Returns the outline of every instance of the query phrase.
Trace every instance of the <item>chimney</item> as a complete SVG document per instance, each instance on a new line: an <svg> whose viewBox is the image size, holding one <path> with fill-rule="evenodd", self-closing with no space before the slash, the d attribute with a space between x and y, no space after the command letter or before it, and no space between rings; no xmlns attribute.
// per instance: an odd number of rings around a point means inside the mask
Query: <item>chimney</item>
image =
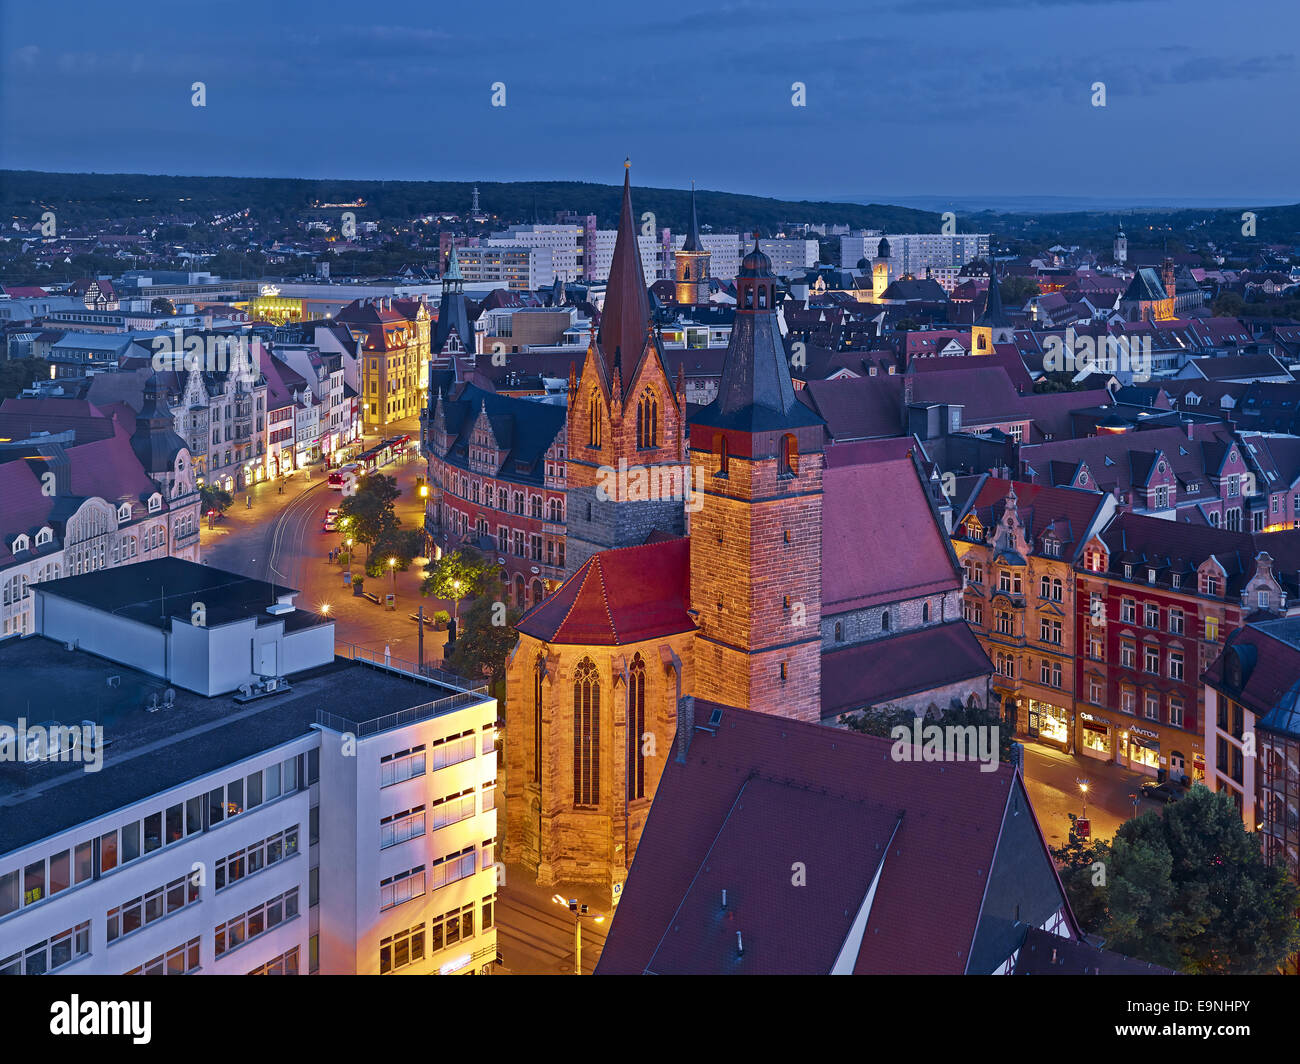
<svg viewBox="0 0 1300 1064"><path fill-rule="evenodd" d="M685 763L695 725L694 696L687 695L678 698L678 713L676 751L675 758L680 763Z"/></svg>

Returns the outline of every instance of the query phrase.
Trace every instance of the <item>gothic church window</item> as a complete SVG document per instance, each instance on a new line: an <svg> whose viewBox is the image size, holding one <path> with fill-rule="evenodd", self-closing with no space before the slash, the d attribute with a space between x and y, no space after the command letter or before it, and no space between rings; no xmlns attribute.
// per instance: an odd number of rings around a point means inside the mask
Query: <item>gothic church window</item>
<svg viewBox="0 0 1300 1064"><path fill-rule="evenodd" d="M646 666L639 652L635 657L631 666L629 676L627 730L627 796L630 801L645 797L645 760L642 750L642 737L645 731L645 700Z"/></svg>
<svg viewBox="0 0 1300 1064"><path fill-rule="evenodd" d="M584 658L577 667L574 678L573 758L574 806L594 806L599 804L600 742L600 685L596 667L590 658Z"/></svg>

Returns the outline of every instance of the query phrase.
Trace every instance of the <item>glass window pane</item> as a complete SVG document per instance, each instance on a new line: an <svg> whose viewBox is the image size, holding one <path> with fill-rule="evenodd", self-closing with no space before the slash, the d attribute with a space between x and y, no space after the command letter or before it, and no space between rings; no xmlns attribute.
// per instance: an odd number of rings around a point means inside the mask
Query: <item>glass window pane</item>
<svg viewBox="0 0 1300 1064"><path fill-rule="evenodd" d="M24 904L28 905L41 900L45 897L45 860L27 865L24 872Z"/></svg>
<svg viewBox="0 0 1300 1064"><path fill-rule="evenodd" d="M66 850L51 857L49 863L50 894L54 895L70 886L71 862L71 854Z"/></svg>
<svg viewBox="0 0 1300 1064"><path fill-rule="evenodd" d="M278 763L269 767L264 770L265 788L265 796L267 800L274 799L280 795L280 766Z"/></svg>
<svg viewBox="0 0 1300 1064"><path fill-rule="evenodd" d="M162 845L162 814L160 812L144 817L144 853L151 853Z"/></svg>
<svg viewBox="0 0 1300 1064"><path fill-rule="evenodd" d="M75 851L75 882L81 883L91 879L93 875L93 845L90 841L76 845Z"/></svg>
<svg viewBox="0 0 1300 1064"><path fill-rule="evenodd" d="M140 856L140 821L132 821L122 829L122 864L125 865L127 861L133 861Z"/></svg>
<svg viewBox="0 0 1300 1064"><path fill-rule="evenodd" d="M116 867L118 856L118 836L115 830L102 835L100 839L100 858L101 872L107 872Z"/></svg>
<svg viewBox="0 0 1300 1064"><path fill-rule="evenodd" d="M209 792L208 798L209 814L209 826L214 826L222 821L224 817L224 789L219 787Z"/></svg>
<svg viewBox="0 0 1300 1064"><path fill-rule="evenodd" d="M260 805L262 801L262 790L263 778L262 773L258 772L247 777L247 807L250 809Z"/></svg>
<svg viewBox="0 0 1300 1064"><path fill-rule="evenodd" d="M248 937L251 938L261 933L265 930L265 916L261 911L249 914L248 923Z"/></svg>
<svg viewBox="0 0 1300 1064"><path fill-rule="evenodd" d="M186 832L188 836L202 831L202 796L197 796L186 801Z"/></svg>
<svg viewBox="0 0 1300 1064"><path fill-rule="evenodd" d="M19 907L19 875L16 870L0 877L0 916L6 915Z"/></svg>
<svg viewBox="0 0 1300 1064"><path fill-rule="evenodd" d="M122 934L126 934L136 930L142 925L142 908L141 899L136 899L123 908L122 914Z"/></svg>
<svg viewBox="0 0 1300 1064"><path fill-rule="evenodd" d="M170 844L180 840L183 836L183 807L180 803L168 808L166 812L166 843Z"/></svg>
<svg viewBox="0 0 1300 1064"><path fill-rule="evenodd" d="M283 777L283 789L284 793L290 793L298 789L298 760L295 756L294 758L287 759L282 763Z"/></svg>
<svg viewBox="0 0 1300 1064"><path fill-rule="evenodd" d="M70 933L66 933L51 944L51 966L56 967L69 962L72 958L72 937Z"/></svg>
<svg viewBox="0 0 1300 1064"><path fill-rule="evenodd" d="M233 816L244 811L243 794L243 788L244 780L240 778L229 783L227 787L227 814Z"/></svg>

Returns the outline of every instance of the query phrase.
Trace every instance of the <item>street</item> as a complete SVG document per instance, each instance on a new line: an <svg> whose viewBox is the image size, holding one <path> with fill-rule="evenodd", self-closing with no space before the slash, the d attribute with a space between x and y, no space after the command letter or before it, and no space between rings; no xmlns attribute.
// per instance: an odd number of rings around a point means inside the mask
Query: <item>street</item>
<svg viewBox="0 0 1300 1064"><path fill-rule="evenodd" d="M1083 806L1079 779L1088 781L1087 810L1093 839L1110 839L1120 825L1134 815L1134 803L1130 796L1138 792L1139 784L1154 778L1116 765L1066 753L1044 744L1025 741L1024 776L1032 804L1049 845L1060 846L1067 842L1070 825L1068 813L1082 814ZM1148 799L1138 799L1138 813L1160 808L1159 804Z"/></svg>

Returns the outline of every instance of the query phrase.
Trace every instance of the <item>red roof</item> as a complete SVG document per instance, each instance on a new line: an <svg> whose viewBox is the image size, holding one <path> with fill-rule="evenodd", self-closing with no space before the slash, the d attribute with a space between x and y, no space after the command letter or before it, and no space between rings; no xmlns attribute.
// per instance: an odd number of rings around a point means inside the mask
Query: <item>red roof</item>
<svg viewBox="0 0 1300 1064"><path fill-rule="evenodd" d="M977 763L894 761L891 740L725 707L712 725L711 704L695 702L695 727L686 756L668 760L597 970L601 974L826 974L845 945L874 879L880 874L853 965L854 974L961 974L966 971L985 905L985 895L1010 803L1034 820L1019 776L1009 764L984 773ZM1059 882L1033 908L1069 910ZM1042 863L1040 881L1055 881L1041 833L1032 844ZM793 864L806 868L806 885L791 889ZM1042 924L1052 912L1024 912L1025 923ZM743 957L736 952L736 932L742 934Z"/></svg>
<svg viewBox="0 0 1300 1064"><path fill-rule="evenodd" d="M598 552L557 590L526 613L517 624L517 630L546 642L579 645L623 645L695 629L694 623L688 613L690 545L687 537Z"/></svg>
<svg viewBox="0 0 1300 1064"><path fill-rule="evenodd" d="M822 548L822 616L826 616L851 610L954 589L961 586L960 574L946 536L942 533L910 452L915 445L909 437L840 444L828 448L823 479Z"/></svg>
<svg viewBox="0 0 1300 1064"><path fill-rule="evenodd" d="M823 653L821 664L821 717L829 722L842 713L850 713L911 695L991 674L994 666L965 621L959 620L914 630Z"/></svg>

